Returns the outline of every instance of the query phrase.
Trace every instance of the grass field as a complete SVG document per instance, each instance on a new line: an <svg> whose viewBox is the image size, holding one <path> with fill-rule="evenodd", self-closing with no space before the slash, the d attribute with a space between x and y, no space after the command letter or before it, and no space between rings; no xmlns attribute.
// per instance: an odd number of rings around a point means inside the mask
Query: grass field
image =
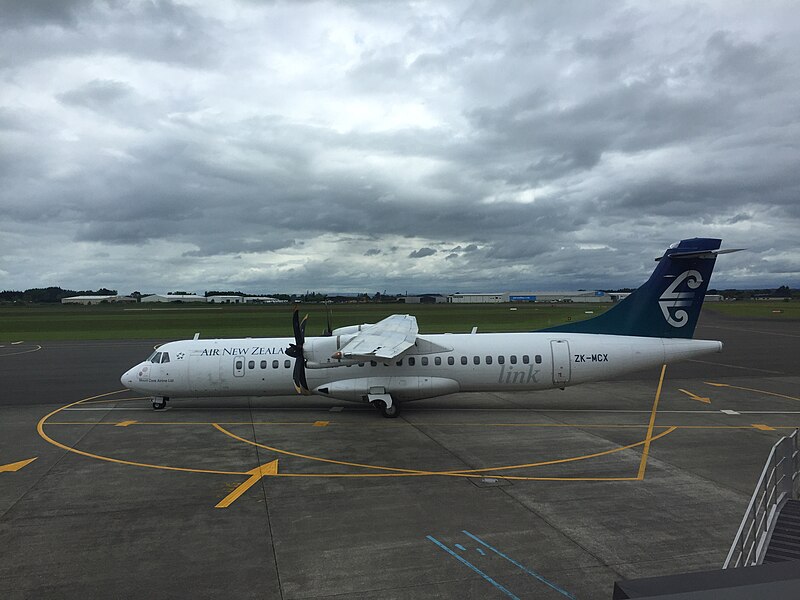
<svg viewBox="0 0 800 600"><path fill-rule="evenodd" d="M731 317L779 320L795 320L800 319L800 302L796 301L787 302L781 301L737 301L731 302L708 303L704 305L704 310L711 311Z"/></svg>
<svg viewBox="0 0 800 600"><path fill-rule="evenodd" d="M197 331L205 338L291 336L291 305L246 306L148 305L130 305L69 306L59 305L0 305L0 342L62 340L117 339L180 339L190 337ZM474 325L482 332L531 331L566 322L590 318L610 308L610 304L448 304L441 305L386 304L343 304L331 306L333 327L376 322L393 313L407 313L416 315L421 333L469 332ZM704 309L735 318L800 319L800 302L732 302L707 304ZM309 314L307 336L319 335L325 327L325 308L318 304L304 304L299 306L303 314Z"/></svg>
<svg viewBox="0 0 800 600"><path fill-rule="evenodd" d="M69 306L53 305L0 306L0 342L60 340L113 339L178 339L190 337L199 330L202 338L291 336L291 305L245 306L136 305ZM405 313L416 315L421 333L469 332L474 325L484 332L528 331L593 316L585 311L593 311L596 316L611 305L558 304L554 305L518 305L513 307L507 304L406 305L402 304L342 304L331 306L333 327L376 322L390 314ZM300 304L301 314L310 314L306 334L312 336L321 334L325 326L325 307L318 304Z"/></svg>

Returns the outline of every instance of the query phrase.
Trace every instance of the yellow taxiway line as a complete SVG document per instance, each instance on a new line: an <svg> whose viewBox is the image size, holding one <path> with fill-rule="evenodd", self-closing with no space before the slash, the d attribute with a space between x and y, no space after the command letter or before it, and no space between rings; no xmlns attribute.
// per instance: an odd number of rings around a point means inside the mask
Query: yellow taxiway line
<svg viewBox="0 0 800 600"><path fill-rule="evenodd" d="M657 413L657 409L662 389L666 368L666 363L662 367L654 401L652 409L647 433L637 476L638 479L643 480L644 478L651 441Z"/></svg>
<svg viewBox="0 0 800 600"><path fill-rule="evenodd" d="M227 496L214 507L216 508L227 508L237 499L264 476L271 475L276 475L278 472L278 459L264 464L248 472L251 476L243 483L238 486Z"/></svg>

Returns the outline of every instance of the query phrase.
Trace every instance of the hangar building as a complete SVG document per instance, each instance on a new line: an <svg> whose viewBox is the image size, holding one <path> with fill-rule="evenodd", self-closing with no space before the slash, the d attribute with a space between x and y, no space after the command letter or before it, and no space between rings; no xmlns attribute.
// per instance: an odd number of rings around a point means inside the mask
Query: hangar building
<svg viewBox="0 0 800 600"><path fill-rule="evenodd" d="M613 301L611 296L602 291L588 290L581 290L577 291L548 291L489 293L463 294L461 293L448 295L448 302L455 303L493 303L516 302L533 302L548 303L561 302L600 303Z"/></svg>

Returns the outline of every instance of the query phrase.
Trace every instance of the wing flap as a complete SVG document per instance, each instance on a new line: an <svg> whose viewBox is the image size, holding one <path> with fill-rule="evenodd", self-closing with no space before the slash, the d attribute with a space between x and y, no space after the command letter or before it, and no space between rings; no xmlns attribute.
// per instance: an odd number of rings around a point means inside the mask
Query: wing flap
<svg viewBox="0 0 800 600"><path fill-rule="evenodd" d="M368 359L375 358L384 360L393 359L414 345L417 337L418 329L416 318L410 315L391 315L358 334L343 346L337 354L342 358L363 358Z"/></svg>

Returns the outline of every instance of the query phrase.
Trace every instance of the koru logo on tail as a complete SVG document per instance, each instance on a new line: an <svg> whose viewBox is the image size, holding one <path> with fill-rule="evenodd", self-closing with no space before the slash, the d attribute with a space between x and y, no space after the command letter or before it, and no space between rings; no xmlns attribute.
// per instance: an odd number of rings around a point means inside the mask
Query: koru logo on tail
<svg viewBox="0 0 800 600"><path fill-rule="evenodd" d="M687 287L692 290L697 289L703 281L702 276L697 270L690 270L684 272L675 278L675 279L659 298L659 305L666 321L673 327L682 327L688 323L689 319L688 313L682 309L676 310L671 314L670 309L691 306L696 292L690 291L678 292L677 289L685 282Z"/></svg>

